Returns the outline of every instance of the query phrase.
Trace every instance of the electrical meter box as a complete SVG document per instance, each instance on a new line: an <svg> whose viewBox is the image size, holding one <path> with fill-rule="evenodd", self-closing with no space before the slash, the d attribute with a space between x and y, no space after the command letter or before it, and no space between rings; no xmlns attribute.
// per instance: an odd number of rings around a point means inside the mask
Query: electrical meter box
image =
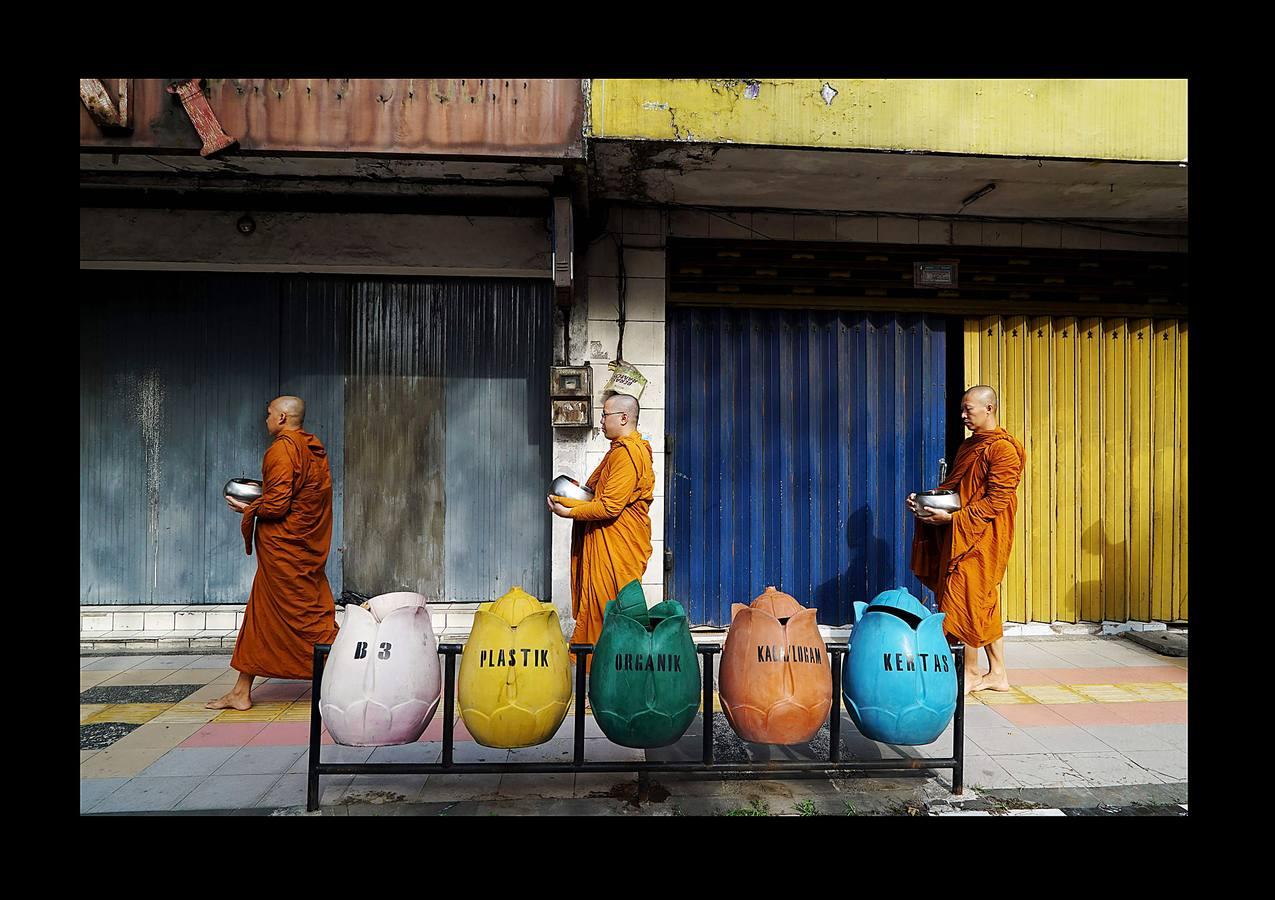
<svg viewBox="0 0 1275 900"><path fill-rule="evenodd" d="M591 425L592 371L591 366L553 366L550 375L551 415L552 425L556 427L585 427Z"/></svg>

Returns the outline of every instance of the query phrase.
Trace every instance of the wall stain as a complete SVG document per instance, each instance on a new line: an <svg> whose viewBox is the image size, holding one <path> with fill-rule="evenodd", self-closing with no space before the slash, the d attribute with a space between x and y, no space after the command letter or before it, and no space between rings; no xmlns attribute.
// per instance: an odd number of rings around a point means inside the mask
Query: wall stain
<svg viewBox="0 0 1275 900"><path fill-rule="evenodd" d="M151 560L152 574L150 590L152 600L157 587L159 556L159 511L163 469L163 431L165 415L164 404L166 389L158 369L149 368L139 376L132 373L117 375L117 389L121 389L126 399L131 420L139 426L143 452L147 503L147 545Z"/></svg>

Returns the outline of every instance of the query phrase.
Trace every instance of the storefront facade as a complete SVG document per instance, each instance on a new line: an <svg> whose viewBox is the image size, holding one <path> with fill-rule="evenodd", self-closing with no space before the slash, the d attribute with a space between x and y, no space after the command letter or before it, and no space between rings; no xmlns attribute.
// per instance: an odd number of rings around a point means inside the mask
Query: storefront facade
<svg viewBox="0 0 1275 900"><path fill-rule="evenodd" d="M435 624L463 634L475 606L518 584L555 602L569 628L569 524L543 514L542 487L557 473L587 476L609 447L597 428L552 426L548 390L551 365L592 366L594 426L612 363L620 356L647 377L639 429L655 449L654 553L642 579L648 602L677 598L699 626L726 627L730 608L773 583L819 609L821 624L844 625L851 602L903 583L924 594L906 568L911 531L902 496L934 482L962 436L953 409L965 385L987 382L1002 395L1003 422L1028 448L1013 555L1002 591L1005 620L1018 626L1187 620L1187 351L1185 93L1184 82L578 81L225 81L206 82L208 100L240 150L199 158L200 138L174 98L133 82L135 132L118 138L81 111L81 643L156 648L177 633L232 631L253 568L218 508L221 483L261 464L264 404L276 393L301 393L340 473L330 578L336 593L418 589L436 602ZM954 267L952 286L919 286L917 266ZM564 235L554 198L570 197L571 238Z"/></svg>

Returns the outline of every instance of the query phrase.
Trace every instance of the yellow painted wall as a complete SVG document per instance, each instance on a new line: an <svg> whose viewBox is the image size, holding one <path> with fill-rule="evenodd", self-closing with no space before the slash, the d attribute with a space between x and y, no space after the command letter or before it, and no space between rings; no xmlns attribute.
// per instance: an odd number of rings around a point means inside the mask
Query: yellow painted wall
<svg viewBox="0 0 1275 900"><path fill-rule="evenodd" d="M1001 592L1003 615L1008 622L1187 620L1187 419L1188 327L1186 321L1106 318L991 316L965 320L965 384L988 383L1001 397L1002 424L1024 444L1029 459L1020 488L1014 547Z"/></svg>
<svg viewBox="0 0 1275 900"><path fill-rule="evenodd" d="M709 79L595 79L590 84L591 137L875 150L920 150L945 153L1095 159L1186 162L1187 156L1187 80L1149 79L869 79L831 78L739 80ZM829 102L822 93L826 84L836 91Z"/></svg>

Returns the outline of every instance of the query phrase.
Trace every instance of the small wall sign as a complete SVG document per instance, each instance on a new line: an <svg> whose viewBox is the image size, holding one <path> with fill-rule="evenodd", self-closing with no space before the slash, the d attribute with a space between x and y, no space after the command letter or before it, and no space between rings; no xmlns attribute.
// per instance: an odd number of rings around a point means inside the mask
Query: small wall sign
<svg viewBox="0 0 1275 900"><path fill-rule="evenodd" d="M958 287L958 261L944 261L926 263L914 262L914 288L938 288L942 289Z"/></svg>

